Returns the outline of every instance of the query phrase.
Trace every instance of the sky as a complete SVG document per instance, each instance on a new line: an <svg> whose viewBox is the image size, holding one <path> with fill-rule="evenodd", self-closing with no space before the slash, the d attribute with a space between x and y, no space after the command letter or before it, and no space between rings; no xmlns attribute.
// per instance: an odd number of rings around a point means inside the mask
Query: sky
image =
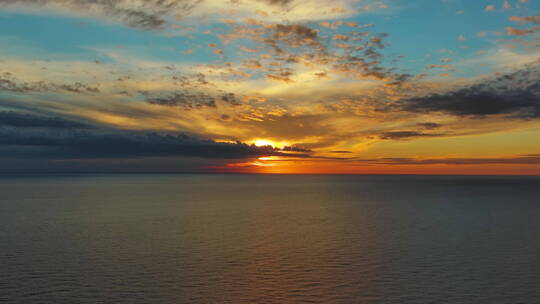
<svg viewBox="0 0 540 304"><path fill-rule="evenodd" d="M0 0L0 172L171 172L395 174L540 174L540 0L529 0L91 0Z"/></svg>

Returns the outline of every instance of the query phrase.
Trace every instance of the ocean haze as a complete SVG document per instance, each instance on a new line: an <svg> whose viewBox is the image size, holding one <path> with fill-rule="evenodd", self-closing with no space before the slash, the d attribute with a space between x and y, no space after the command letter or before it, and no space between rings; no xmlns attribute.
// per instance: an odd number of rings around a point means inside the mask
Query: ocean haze
<svg viewBox="0 0 540 304"><path fill-rule="evenodd" d="M157 174L45 175L1 175L0 183L0 302L13 303L490 303L537 303L540 296L540 176L399 176L321 175Z"/></svg>

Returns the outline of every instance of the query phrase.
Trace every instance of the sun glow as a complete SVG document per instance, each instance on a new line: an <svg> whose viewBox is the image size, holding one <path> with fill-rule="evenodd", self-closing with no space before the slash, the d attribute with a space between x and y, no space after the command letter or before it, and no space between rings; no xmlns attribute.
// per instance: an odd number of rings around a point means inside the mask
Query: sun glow
<svg viewBox="0 0 540 304"><path fill-rule="evenodd" d="M258 139L253 142L255 145L259 147L264 146L268 146L275 147L274 143L271 141L263 139Z"/></svg>
<svg viewBox="0 0 540 304"><path fill-rule="evenodd" d="M279 157L275 156L262 156L264 157L259 157L258 160L264 161L268 161L279 160Z"/></svg>

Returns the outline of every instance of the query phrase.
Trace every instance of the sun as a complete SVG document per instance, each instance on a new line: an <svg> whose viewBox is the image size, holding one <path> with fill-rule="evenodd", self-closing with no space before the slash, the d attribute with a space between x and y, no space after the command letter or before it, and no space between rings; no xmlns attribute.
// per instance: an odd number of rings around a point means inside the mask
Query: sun
<svg viewBox="0 0 540 304"><path fill-rule="evenodd" d="M259 147L264 146L268 146L275 147L273 142L272 142L268 140L262 139L258 139L260 140L255 140L253 143L257 146Z"/></svg>
<svg viewBox="0 0 540 304"><path fill-rule="evenodd" d="M258 147L269 146L276 149L283 149L281 148L286 147L290 146L290 143L289 142L281 141L277 141L266 139L254 139L250 141L247 142L253 144Z"/></svg>

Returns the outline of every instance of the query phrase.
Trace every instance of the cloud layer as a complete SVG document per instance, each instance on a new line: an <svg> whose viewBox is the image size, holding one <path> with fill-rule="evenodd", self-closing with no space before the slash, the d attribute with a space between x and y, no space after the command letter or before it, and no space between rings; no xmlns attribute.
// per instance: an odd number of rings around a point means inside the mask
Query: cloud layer
<svg viewBox="0 0 540 304"><path fill-rule="evenodd" d="M287 149L283 152L270 146L260 147L239 143L222 143L203 139L188 135L169 132L145 132L118 130L69 120L64 118L30 114L13 111L0 111L0 149L2 156L13 156L31 158L62 159L134 158L141 157L168 157L177 156L212 158L244 158L268 155L285 155L291 148Z"/></svg>
<svg viewBox="0 0 540 304"><path fill-rule="evenodd" d="M442 112L460 116L472 116L483 117L491 115L505 114L509 114L515 117L528 118L540 118L540 64L533 64L523 69L493 79L489 79L481 81L472 85L442 93L437 93L408 99L402 102L402 106L404 110L415 112Z"/></svg>

